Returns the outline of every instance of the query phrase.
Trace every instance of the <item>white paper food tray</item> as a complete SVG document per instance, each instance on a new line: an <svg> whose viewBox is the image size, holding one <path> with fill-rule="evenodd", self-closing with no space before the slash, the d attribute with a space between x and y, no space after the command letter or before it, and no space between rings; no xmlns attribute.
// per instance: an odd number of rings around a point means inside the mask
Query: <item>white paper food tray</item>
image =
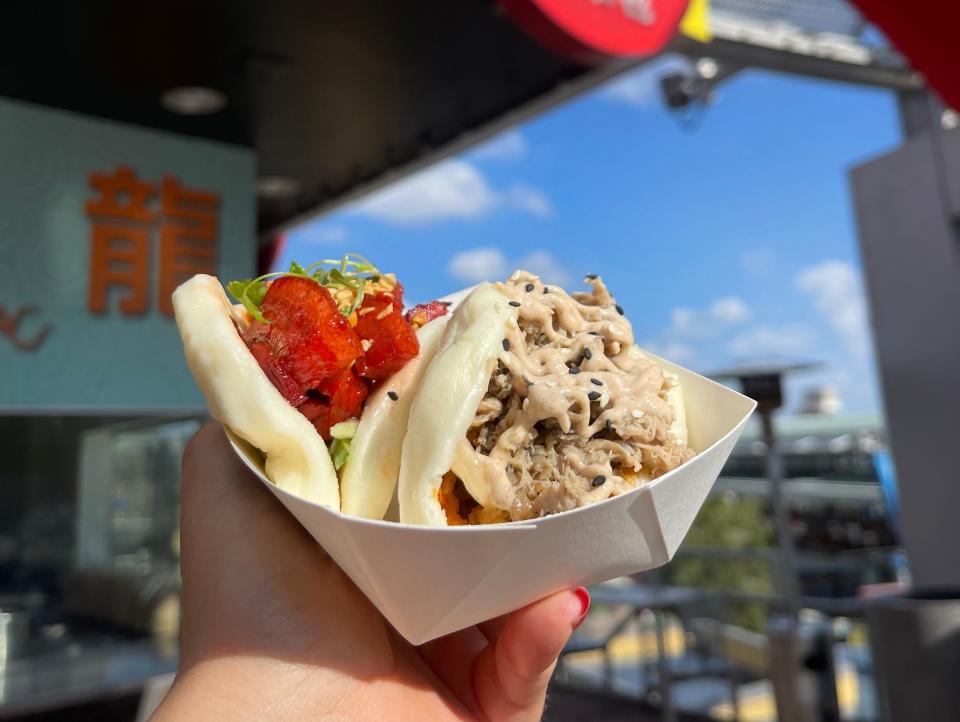
<svg viewBox="0 0 960 722"><path fill-rule="evenodd" d="M678 375L684 392L690 447L698 453L693 459L655 481L601 503L531 521L483 526L429 527L350 517L301 499L275 486L266 478L260 453L229 433L236 452L376 606L404 638L417 645L521 607L561 589L590 584L658 567L672 559L755 407L754 401L724 386L658 358L664 368Z"/></svg>

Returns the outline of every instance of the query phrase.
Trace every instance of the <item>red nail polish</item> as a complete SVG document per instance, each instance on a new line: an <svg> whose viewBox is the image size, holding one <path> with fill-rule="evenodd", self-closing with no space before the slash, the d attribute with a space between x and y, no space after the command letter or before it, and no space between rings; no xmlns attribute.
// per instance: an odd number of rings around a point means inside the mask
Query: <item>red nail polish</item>
<svg viewBox="0 0 960 722"><path fill-rule="evenodd" d="M589 611L591 600L589 591L583 586L575 588L574 593L577 597L580 604L580 613L573 625L574 629L578 628L582 623L586 617Z"/></svg>

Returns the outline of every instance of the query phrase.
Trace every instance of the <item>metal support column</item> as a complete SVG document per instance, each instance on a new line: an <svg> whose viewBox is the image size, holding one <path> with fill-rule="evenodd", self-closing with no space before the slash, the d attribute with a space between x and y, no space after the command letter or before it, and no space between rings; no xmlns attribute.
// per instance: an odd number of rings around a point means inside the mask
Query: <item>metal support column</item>
<svg viewBox="0 0 960 722"><path fill-rule="evenodd" d="M897 93L902 132L905 138L910 138L923 133L936 132L942 130L945 120L949 125L952 111L948 110L938 97L925 88L914 90L902 90Z"/></svg>
<svg viewBox="0 0 960 722"><path fill-rule="evenodd" d="M661 709L663 722L676 722L676 713L673 705L671 685L671 675L665 642L666 624L664 608L653 610L658 654L658 686L661 698Z"/></svg>
<svg viewBox="0 0 960 722"><path fill-rule="evenodd" d="M939 101L928 94L903 93L900 97L905 132L910 134L901 147L852 169L850 176L877 357L900 498L900 525L914 583L919 587L960 585L960 540L955 511L960 505L960 486L956 485L955 460L960 392L957 376L960 358L960 130L943 128L953 122Z"/></svg>
<svg viewBox="0 0 960 722"><path fill-rule="evenodd" d="M779 548L778 571L777 577L780 588L779 592L786 601L789 614L795 619L799 609L799 596L796 572L797 568L794 542L790 525L789 510L783 494L784 473L782 459L774 430L773 410L761 409L760 414L764 441L766 445L765 470L766 476L770 483L770 500Z"/></svg>

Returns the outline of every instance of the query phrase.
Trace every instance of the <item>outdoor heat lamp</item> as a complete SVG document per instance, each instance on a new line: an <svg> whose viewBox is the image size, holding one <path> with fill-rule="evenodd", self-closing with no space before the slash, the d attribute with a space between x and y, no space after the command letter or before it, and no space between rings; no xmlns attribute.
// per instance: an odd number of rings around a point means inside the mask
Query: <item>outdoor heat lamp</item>
<svg viewBox="0 0 960 722"><path fill-rule="evenodd" d="M736 379L739 383L742 393L756 401L761 414L772 412L783 405L783 397L782 382L785 375L789 372L814 369L822 365L816 362L798 362L788 363L781 362L764 364L750 364L714 372L707 375L717 380Z"/></svg>
<svg viewBox="0 0 960 722"><path fill-rule="evenodd" d="M744 395L756 400L759 408L773 410L781 407L783 403L782 388L782 376L778 373L768 375L757 375L743 377L739 379Z"/></svg>
<svg viewBox="0 0 960 722"><path fill-rule="evenodd" d="M788 507L783 494L784 472L782 459L778 447L772 413L783 405L782 379L787 372L818 368L821 364L813 362L777 362L749 364L715 372L709 375L716 380L735 379L739 381L743 394L756 401L765 447L765 476L770 482L770 502L774 524L778 538L781 593L786 600L791 618L795 621L800 609L800 597L797 581L797 565Z"/></svg>

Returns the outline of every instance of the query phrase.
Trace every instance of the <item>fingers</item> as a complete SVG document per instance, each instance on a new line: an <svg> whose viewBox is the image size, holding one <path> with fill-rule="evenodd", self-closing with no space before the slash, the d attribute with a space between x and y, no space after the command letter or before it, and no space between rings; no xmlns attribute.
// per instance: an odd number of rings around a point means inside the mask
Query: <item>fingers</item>
<svg viewBox="0 0 960 722"><path fill-rule="evenodd" d="M285 543L304 543L307 536L286 512L278 501L240 460L232 449L220 424L211 422L204 425L190 441L184 453L181 478L181 533L186 537L193 535L202 537L204 543L194 545L195 549L202 546L214 551L252 536L281 536ZM183 538L184 545L189 544L188 538Z"/></svg>
<svg viewBox="0 0 960 722"><path fill-rule="evenodd" d="M181 494L186 510L226 503L235 506L244 502L263 505L265 498L271 498L269 493L264 494L260 484L232 450L221 425L216 422L207 422L188 443L183 456L181 482Z"/></svg>
<svg viewBox="0 0 960 722"><path fill-rule="evenodd" d="M255 558L265 560L265 565L272 568L282 563L291 563L299 557L315 559L322 554L316 544L280 503L240 460L230 446L222 427L218 423L212 422L203 426L191 440L185 450L181 478L181 528L182 566L185 574L199 566L205 572L223 566L225 560L231 559L245 565ZM277 555L271 563L266 563L271 554Z"/></svg>
<svg viewBox="0 0 960 722"><path fill-rule="evenodd" d="M495 640L482 651L475 664L473 678L476 701L485 719L516 722L539 719L542 712L547 685L557 658L573 631L584 618L589 608L589 594L582 586L573 591L560 592L507 616Z"/></svg>
<svg viewBox="0 0 960 722"><path fill-rule="evenodd" d="M511 614L506 614L479 624L478 627L486 639L491 642L495 641L506 625L507 621L511 618Z"/></svg>
<svg viewBox="0 0 960 722"><path fill-rule="evenodd" d="M473 693L473 675L474 665L481 652L488 644L487 639L477 627L471 627L430 642L418 648L418 653L442 682L471 713L476 715L480 712Z"/></svg>
<svg viewBox="0 0 960 722"><path fill-rule="evenodd" d="M296 579L305 576L299 569L310 566L320 555L319 549L273 496L241 462L231 448L219 423L210 423L199 429L184 452L181 479L181 571L183 579L183 659L190 661L215 650L217 644L228 645L234 641L238 628L247 630L258 606L274 605L285 581L281 570L293 567L298 568Z"/></svg>

